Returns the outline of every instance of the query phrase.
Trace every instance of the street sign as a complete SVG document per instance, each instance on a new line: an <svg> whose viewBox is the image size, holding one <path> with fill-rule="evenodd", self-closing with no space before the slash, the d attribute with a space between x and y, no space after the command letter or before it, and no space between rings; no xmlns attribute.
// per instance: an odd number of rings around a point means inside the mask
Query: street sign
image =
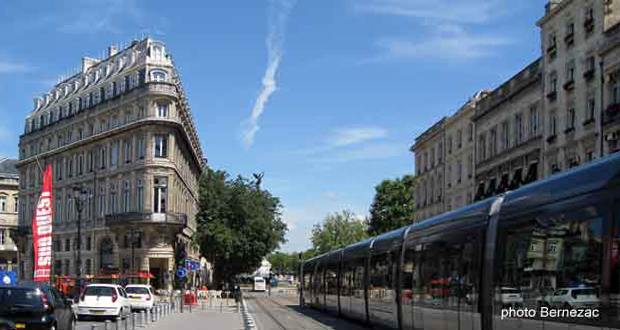
<svg viewBox="0 0 620 330"><path fill-rule="evenodd" d="M186 277L187 273L187 270L184 268L179 268L176 273L178 277L182 278Z"/></svg>

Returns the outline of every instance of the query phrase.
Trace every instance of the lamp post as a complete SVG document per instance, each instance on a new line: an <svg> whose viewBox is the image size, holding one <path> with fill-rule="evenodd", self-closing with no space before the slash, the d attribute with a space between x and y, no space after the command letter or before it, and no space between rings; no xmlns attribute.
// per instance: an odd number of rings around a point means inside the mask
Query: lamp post
<svg viewBox="0 0 620 330"><path fill-rule="evenodd" d="M131 249L131 266L132 274L136 276L135 261L135 249L138 244L140 237L141 233L138 231L133 227L130 228Z"/></svg>
<svg viewBox="0 0 620 330"><path fill-rule="evenodd" d="M77 226L77 265L76 288L79 296L80 290L80 286L82 270L81 253L81 217L85 202L87 198L88 192L84 187L78 186L74 186L73 189L75 195L74 197L75 201L76 209L78 213Z"/></svg>

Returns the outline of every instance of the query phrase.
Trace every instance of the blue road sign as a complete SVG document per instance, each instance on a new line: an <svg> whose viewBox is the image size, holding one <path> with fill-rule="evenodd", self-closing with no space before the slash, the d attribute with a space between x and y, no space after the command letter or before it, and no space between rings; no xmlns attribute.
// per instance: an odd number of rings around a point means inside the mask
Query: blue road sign
<svg viewBox="0 0 620 330"><path fill-rule="evenodd" d="M17 275L15 272L11 271L0 271L0 285L9 286L13 286L18 283L17 282Z"/></svg>
<svg viewBox="0 0 620 330"><path fill-rule="evenodd" d="M186 277L187 273L187 270L184 268L179 268L176 273L178 277L182 278Z"/></svg>

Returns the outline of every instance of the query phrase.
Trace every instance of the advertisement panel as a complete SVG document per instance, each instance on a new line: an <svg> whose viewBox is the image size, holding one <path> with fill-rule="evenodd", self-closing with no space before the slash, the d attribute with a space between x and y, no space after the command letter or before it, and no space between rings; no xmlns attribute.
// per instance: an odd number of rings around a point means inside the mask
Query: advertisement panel
<svg viewBox="0 0 620 330"><path fill-rule="evenodd" d="M33 282L50 281L51 271L52 243L52 222L53 218L52 195L52 167L50 163L46 168L44 173L43 186L36 208L32 224L32 228L34 249L34 269Z"/></svg>

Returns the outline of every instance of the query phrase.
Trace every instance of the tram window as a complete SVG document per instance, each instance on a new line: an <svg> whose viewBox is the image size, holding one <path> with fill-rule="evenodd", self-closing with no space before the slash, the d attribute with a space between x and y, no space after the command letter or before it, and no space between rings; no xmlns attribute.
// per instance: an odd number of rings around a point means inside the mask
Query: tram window
<svg viewBox="0 0 620 330"><path fill-rule="evenodd" d="M374 297L375 293L382 290L391 288L390 282L389 265L390 267L389 261L388 254L385 253L381 254L371 256L370 275L370 283L369 287L371 298Z"/></svg>
<svg viewBox="0 0 620 330"><path fill-rule="evenodd" d="M335 264L331 264L326 267L325 276L325 285L324 292L328 295L337 295L338 291L337 284L337 264L333 263Z"/></svg>
<svg viewBox="0 0 620 330"><path fill-rule="evenodd" d="M520 227L500 229L497 264L498 271L495 282L495 313L499 314L503 308L511 307L532 308L546 307L567 309L576 308L601 308L600 294L601 290L603 247L603 219L596 207L592 206L567 212L535 217L528 223ZM574 291L595 292L595 295L581 296L571 298ZM560 318L557 322L571 322L570 318ZM595 321L581 319L580 322L590 322ZM604 312L600 309L601 317Z"/></svg>
<svg viewBox="0 0 620 330"><path fill-rule="evenodd" d="M364 277L364 268L365 260L361 259L355 262L352 283L352 285L354 292L353 294L355 298L364 299L365 282Z"/></svg>

